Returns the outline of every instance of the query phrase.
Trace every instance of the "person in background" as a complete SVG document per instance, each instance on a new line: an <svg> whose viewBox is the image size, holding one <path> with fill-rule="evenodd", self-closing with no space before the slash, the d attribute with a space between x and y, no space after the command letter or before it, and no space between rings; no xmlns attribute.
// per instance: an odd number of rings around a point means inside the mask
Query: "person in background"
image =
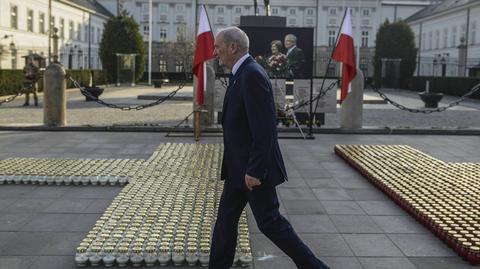
<svg viewBox="0 0 480 269"><path fill-rule="evenodd" d="M303 50L297 47L297 39L295 35L291 34L287 34L284 39L284 43L286 48L287 48L287 58L290 65L291 72L294 78L303 78L304 76L304 70L305 58Z"/></svg>
<svg viewBox="0 0 480 269"><path fill-rule="evenodd" d="M40 72L39 68L35 65L32 57L28 57L27 59L27 63L23 70L25 80L24 84L25 102L22 106L29 106L29 94L32 93L34 98L34 105L38 107L37 85L39 83L37 83L40 78Z"/></svg>

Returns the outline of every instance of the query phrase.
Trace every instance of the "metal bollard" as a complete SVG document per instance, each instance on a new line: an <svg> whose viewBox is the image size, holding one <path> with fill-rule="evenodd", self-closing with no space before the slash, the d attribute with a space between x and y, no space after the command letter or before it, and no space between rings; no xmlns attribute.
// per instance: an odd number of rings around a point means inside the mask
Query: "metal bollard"
<svg viewBox="0 0 480 269"><path fill-rule="evenodd" d="M60 63L53 62L46 68L44 80L44 125L49 127L62 126L66 126L66 82L65 77L66 73L63 67Z"/></svg>

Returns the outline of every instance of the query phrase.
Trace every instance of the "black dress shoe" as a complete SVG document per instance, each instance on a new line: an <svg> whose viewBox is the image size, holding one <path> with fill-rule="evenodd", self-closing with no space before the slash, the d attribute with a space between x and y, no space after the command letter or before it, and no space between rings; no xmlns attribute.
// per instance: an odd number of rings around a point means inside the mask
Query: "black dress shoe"
<svg viewBox="0 0 480 269"><path fill-rule="evenodd" d="M29 104L28 103L24 103L23 106L29 106Z"/></svg>

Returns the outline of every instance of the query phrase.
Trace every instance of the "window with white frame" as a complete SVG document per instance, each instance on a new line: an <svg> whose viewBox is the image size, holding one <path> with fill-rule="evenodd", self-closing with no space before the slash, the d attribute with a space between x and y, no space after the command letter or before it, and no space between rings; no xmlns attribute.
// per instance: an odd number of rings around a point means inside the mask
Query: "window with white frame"
<svg viewBox="0 0 480 269"><path fill-rule="evenodd" d="M460 38L465 38L466 36L466 25L464 24L462 24L460 28Z"/></svg>
<svg viewBox="0 0 480 269"><path fill-rule="evenodd" d="M88 25L85 25L84 28L84 42L88 42L89 30L89 29Z"/></svg>
<svg viewBox="0 0 480 269"><path fill-rule="evenodd" d="M33 10L29 9L27 11L27 31L32 32L34 31L34 14Z"/></svg>
<svg viewBox="0 0 480 269"><path fill-rule="evenodd" d="M10 8L10 27L13 29L18 29L18 7L15 5L11 5Z"/></svg>
<svg viewBox="0 0 480 269"><path fill-rule="evenodd" d="M167 13L168 13L168 4L159 4L159 12L164 14Z"/></svg>
<svg viewBox="0 0 480 269"><path fill-rule="evenodd" d="M239 16L235 16L234 19L233 25L234 24L235 25L239 25L240 23L240 17Z"/></svg>
<svg viewBox="0 0 480 269"><path fill-rule="evenodd" d="M427 43L426 37L426 33L423 33L422 36L422 48L420 49L425 50L426 48L426 41Z"/></svg>
<svg viewBox="0 0 480 269"><path fill-rule="evenodd" d="M160 61L159 59L159 71L162 72L167 72L167 61L165 59L161 59Z"/></svg>
<svg viewBox="0 0 480 269"><path fill-rule="evenodd" d="M452 34L451 47L455 47L457 43L457 26L453 26L452 30Z"/></svg>
<svg viewBox="0 0 480 269"><path fill-rule="evenodd" d="M167 39L167 29L165 28L161 28L160 31L160 40L161 42L165 42Z"/></svg>
<svg viewBox="0 0 480 269"><path fill-rule="evenodd" d="M62 18L60 18L59 27L59 34L60 38L64 39L65 37L65 20Z"/></svg>
<svg viewBox="0 0 480 269"><path fill-rule="evenodd" d="M235 7L234 11L236 15L237 14L241 14L242 12L242 8L240 7Z"/></svg>
<svg viewBox="0 0 480 269"><path fill-rule="evenodd" d="M370 9L366 8L362 10L363 17L364 16L370 16Z"/></svg>
<svg viewBox="0 0 480 269"><path fill-rule="evenodd" d="M98 45L101 41L101 29L99 28L97 28L97 43Z"/></svg>
<svg viewBox="0 0 480 269"><path fill-rule="evenodd" d="M473 21L471 25L470 42L470 44L476 44L476 35L477 21Z"/></svg>
<svg viewBox="0 0 480 269"><path fill-rule="evenodd" d="M55 18L56 20L55 16L51 16L50 26L53 32L53 28L55 27Z"/></svg>
<svg viewBox="0 0 480 269"><path fill-rule="evenodd" d="M287 23L289 27L290 26L295 26L297 22L296 19L297 18L289 18Z"/></svg>
<svg viewBox="0 0 480 269"><path fill-rule="evenodd" d="M82 31L81 27L82 28L80 23L78 23L77 26L77 35L76 39L79 41L81 41L82 35Z"/></svg>
<svg viewBox="0 0 480 269"><path fill-rule="evenodd" d="M309 8L309 9L306 10L307 15L309 16L313 16L314 14L314 9Z"/></svg>
<svg viewBox="0 0 480 269"><path fill-rule="evenodd" d="M433 32L429 32L428 34L428 38L429 38L428 42L429 46L428 44L428 49L431 50L433 49Z"/></svg>
<svg viewBox="0 0 480 269"><path fill-rule="evenodd" d="M361 46L365 48L366 47L368 47L369 31L362 31Z"/></svg>
<svg viewBox="0 0 480 269"><path fill-rule="evenodd" d="M217 6L217 14L224 14L225 12L225 8L223 6L219 6L218 8Z"/></svg>
<svg viewBox="0 0 480 269"><path fill-rule="evenodd" d="M329 30L328 33L329 33L328 36L328 43L329 47L333 47L337 44L335 44L336 38L336 31L334 30Z"/></svg>
<svg viewBox="0 0 480 269"><path fill-rule="evenodd" d="M224 17L222 16L218 16L216 22L217 20L217 24L224 24Z"/></svg>
<svg viewBox="0 0 480 269"><path fill-rule="evenodd" d="M279 10L278 7L274 7L273 9L272 7L272 15L278 15L279 14Z"/></svg>
<svg viewBox="0 0 480 269"><path fill-rule="evenodd" d="M440 47L440 30L436 30L435 33L435 49L439 49Z"/></svg>
<svg viewBox="0 0 480 269"><path fill-rule="evenodd" d="M39 33L44 34L46 33L45 26L45 13L41 12L39 14Z"/></svg>
<svg viewBox="0 0 480 269"><path fill-rule="evenodd" d="M294 8L290 9L289 10L289 15L296 15L296 9L292 9Z"/></svg>
<svg viewBox="0 0 480 269"><path fill-rule="evenodd" d="M177 27L177 37L176 35L177 42L184 42L186 38L186 26L184 25L180 25L178 26Z"/></svg>
<svg viewBox="0 0 480 269"><path fill-rule="evenodd" d="M69 23L69 39L73 40L74 38L74 22L70 20Z"/></svg>
<svg viewBox="0 0 480 269"><path fill-rule="evenodd" d="M146 3L142 3L141 6L141 10L142 14L148 14L149 12L149 6L148 2Z"/></svg>
<svg viewBox="0 0 480 269"><path fill-rule="evenodd" d="M337 9L335 8L329 8L328 11L329 15L332 15L333 16L337 14L336 10L337 12Z"/></svg>
<svg viewBox="0 0 480 269"><path fill-rule="evenodd" d="M176 11L179 12L184 12L185 6L184 4L176 4Z"/></svg>
<svg viewBox="0 0 480 269"><path fill-rule="evenodd" d="M143 35L144 37L148 37L149 33L149 26L148 24L144 24L142 25Z"/></svg>
<svg viewBox="0 0 480 269"><path fill-rule="evenodd" d="M314 23L314 19L312 18L306 18L305 21L305 25L308 26L313 26Z"/></svg>
<svg viewBox="0 0 480 269"><path fill-rule="evenodd" d="M448 28L444 28L443 31L443 45L442 43L443 48L446 48L448 45Z"/></svg>
<svg viewBox="0 0 480 269"><path fill-rule="evenodd" d="M182 60L178 60L177 59L175 68L176 72L184 72L184 67L183 62Z"/></svg>

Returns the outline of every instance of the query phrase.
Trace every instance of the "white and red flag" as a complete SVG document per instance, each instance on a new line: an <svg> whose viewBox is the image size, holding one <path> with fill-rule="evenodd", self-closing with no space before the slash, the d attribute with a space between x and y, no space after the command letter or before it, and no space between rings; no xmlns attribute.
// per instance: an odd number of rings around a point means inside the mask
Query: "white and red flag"
<svg viewBox="0 0 480 269"><path fill-rule="evenodd" d="M355 78L357 73L356 68L354 46L354 40L352 32L351 10L347 8L344 20L339 38L334 52L332 58L337 61L342 63L342 78L341 89L340 104L345 100L347 96L351 91L351 81Z"/></svg>
<svg viewBox="0 0 480 269"><path fill-rule="evenodd" d="M204 5L201 6L199 24L196 40L196 45L194 58L192 72L196 75L198 84L197 89L196 101L198 105L203 105L204 101L204 91L206 88L206 84L207 80L206 75L206 62L210 59L214 58L213 52L214 50L214 39L212 30L210 26L207 14Z"/></svg>

